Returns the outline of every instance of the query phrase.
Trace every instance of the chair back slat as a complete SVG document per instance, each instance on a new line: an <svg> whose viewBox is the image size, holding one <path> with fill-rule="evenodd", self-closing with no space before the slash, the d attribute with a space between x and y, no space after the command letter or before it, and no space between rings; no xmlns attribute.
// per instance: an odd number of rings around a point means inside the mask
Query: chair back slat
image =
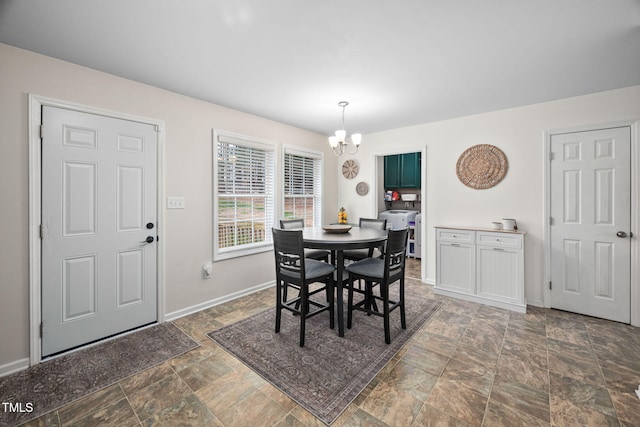
<svg viewBox="0 0 640 427"><path fill-rule="evenodd" d="M281 219L280 222L280 228L283 229L301 229L305 227L304 220L302 219L295 219L287 220Z"/></svg>
<svg viewBox="0 0 640 427"><path fill-rule="evenodd" d="M385 250L385 274L386 276L394 274L399 270L404 268L405 263L408 234L408 228L396 230L389 230L387 242Z"/></svg>
<svg viewBox="0 0 640 427"><path fill-rule="evenodd" d="M364 218L360 218L359 222L359 226L362 228L371 228L385 230L386 228L387 221L386 219Z"/></svg>

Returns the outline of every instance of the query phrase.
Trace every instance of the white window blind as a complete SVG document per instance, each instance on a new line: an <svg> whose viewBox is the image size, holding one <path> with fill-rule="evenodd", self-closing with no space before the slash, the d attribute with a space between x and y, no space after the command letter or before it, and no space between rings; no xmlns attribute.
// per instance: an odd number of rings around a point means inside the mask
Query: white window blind
<svg viewBox="0 0 640 427"><path fill-rule="evenodd" d="M287 148L285 152L284 167L284 219L304 219L306 226L312 226L321 225L322 205L322 178L321 174L322 168L322 160L319 154Z"/></svg>
<svg viewBox="0 0 640 427"><path fill-rule="evenodd" d="M216 133L216 194L214 198L216 202L214 220L215 231L216 253L221 254L240 251L251 253L252 249L270 246L272 238L270 229L274 223L275 187L275 146L247 137Z"/></svg>

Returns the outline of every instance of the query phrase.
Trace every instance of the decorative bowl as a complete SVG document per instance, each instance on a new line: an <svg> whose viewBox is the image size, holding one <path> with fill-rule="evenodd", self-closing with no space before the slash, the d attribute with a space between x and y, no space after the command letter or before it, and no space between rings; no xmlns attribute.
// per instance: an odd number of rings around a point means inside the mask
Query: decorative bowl
<svg viewBox="0 0 640 427"><path fill-rule="evenodd" d="M352 226L351 225L339 224L334 224L330 225L326 225L322 227L325 232L330 233L347 233L351 230Z"/></svg>

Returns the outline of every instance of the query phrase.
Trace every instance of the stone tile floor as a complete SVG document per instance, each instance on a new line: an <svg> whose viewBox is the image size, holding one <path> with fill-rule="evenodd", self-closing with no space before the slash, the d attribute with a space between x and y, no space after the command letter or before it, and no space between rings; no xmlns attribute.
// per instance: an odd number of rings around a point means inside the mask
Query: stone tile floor
<svg viewBox="0 0 640 427"><path fill-rule="evenodd" d="M440 311L403 348L336 421L333 426L625 426L640 425L640 401L634 392L640 383L640 328L559 311L530 307L522 314L435 295L429 286L414 280L413 289L444 302ZM198 348L26 424L36 426L177 426L315 426L323 425L305 410L216 345L204 335L210 331L274 306L275 290L269 289L179 319L173 322L202 344ZM419 261L411 260L407 277L420 277Z"/></svg>

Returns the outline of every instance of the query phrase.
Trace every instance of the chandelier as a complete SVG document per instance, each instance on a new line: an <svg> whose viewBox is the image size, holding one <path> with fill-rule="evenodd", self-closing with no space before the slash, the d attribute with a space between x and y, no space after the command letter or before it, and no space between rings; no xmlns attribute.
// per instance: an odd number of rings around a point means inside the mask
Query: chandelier
<svg viewBox="0 0 640 427"><path fill-rule="evenodd" d="M344 153L353 154L357 153L362 138L362 134L352 134L350 139L352 143L355 147L355 151L351 152L348 149L348 143L346 139L346 131L344 125L344 118L345 108L350 104L346 101L342 101L338 103L338 107L342 107L342 130L335 130L335 136L329 136L329 143L335 155L338 156L342 155Z"/></svg>

